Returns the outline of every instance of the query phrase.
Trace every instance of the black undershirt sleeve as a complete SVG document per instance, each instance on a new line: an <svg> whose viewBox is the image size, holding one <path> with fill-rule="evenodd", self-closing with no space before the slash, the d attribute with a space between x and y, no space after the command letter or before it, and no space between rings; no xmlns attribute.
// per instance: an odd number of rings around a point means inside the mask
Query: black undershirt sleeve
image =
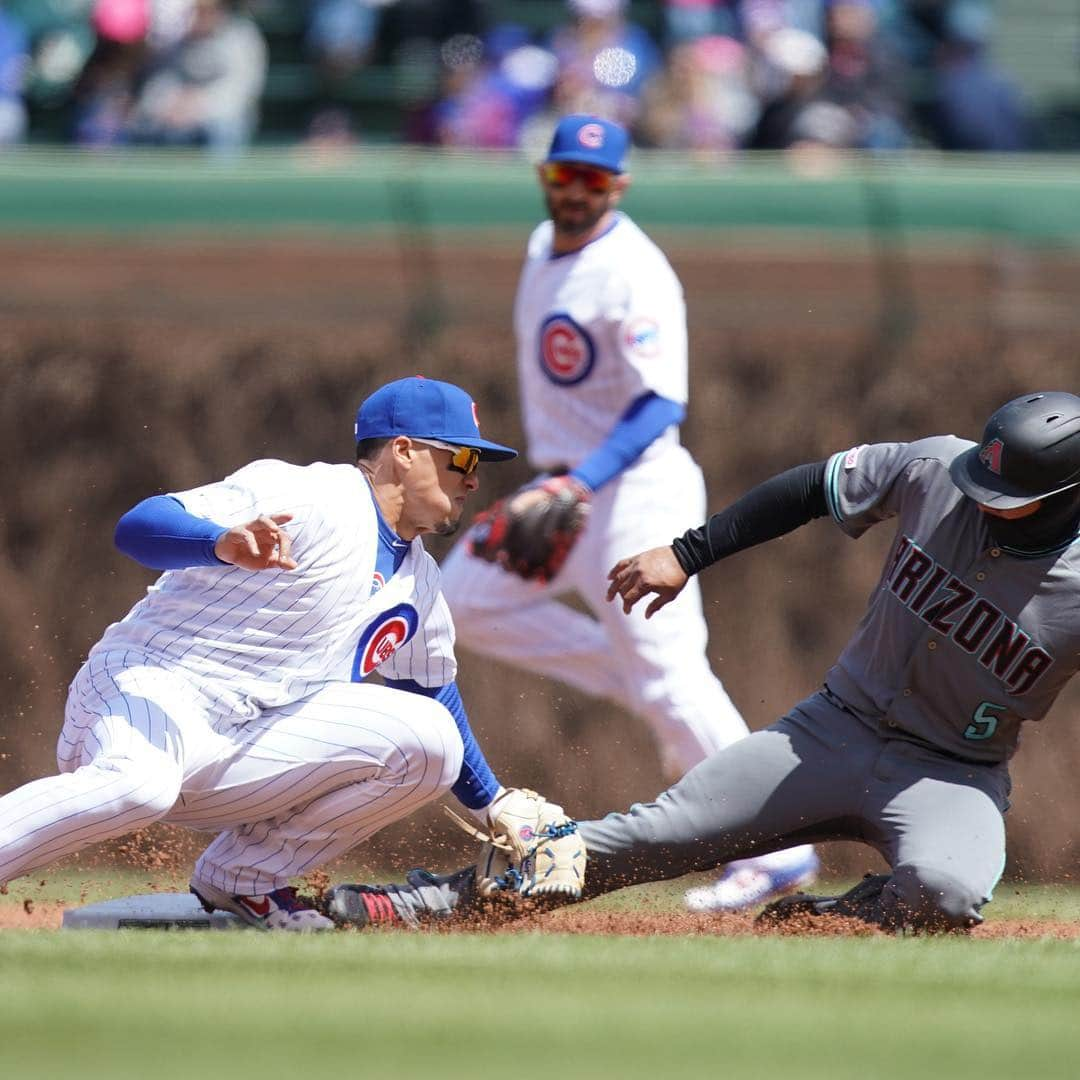
<svg viewBox="0 0 1080 1080"><path fill-rule="evenodd" d="M690 530L671 544L683 571L691 575L720 560L737 552L783 535L812 520L828 513L825 491L826 461L795 467L756 486L727 508L711 516L703 527Z"/></svg>

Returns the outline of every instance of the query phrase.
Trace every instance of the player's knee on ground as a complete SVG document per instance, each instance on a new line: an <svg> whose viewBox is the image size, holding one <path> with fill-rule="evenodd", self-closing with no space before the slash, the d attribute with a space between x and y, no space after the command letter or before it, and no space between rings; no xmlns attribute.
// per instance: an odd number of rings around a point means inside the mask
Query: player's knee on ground
<svg viewBox="0 0 1080 1080"><path fill-rule="evenodd" d="M902 865L895 868L883 897L887 917L905 929L935 932L969 929L982 921L979 911L986 898L949 872L934 868L910 865Z"/></svg>

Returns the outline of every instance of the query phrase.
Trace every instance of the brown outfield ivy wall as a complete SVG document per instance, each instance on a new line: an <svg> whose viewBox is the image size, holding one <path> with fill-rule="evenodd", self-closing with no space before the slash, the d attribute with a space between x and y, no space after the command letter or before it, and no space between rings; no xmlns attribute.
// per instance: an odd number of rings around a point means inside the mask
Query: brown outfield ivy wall
<svg viewBox="0 0 1080 1080"><path fill-rule="evenodd" d="M146 494L207 482L257 456L348 461L354 405L379 382L415 371L462 382L476 395L487 433L520 445L509 312L523 238L515 234L470 243L304 240L49 245L43 241L0 244L6 280L0 295L0 457L4 496L0 569L0 673L5 691L0 721L0 789L49 771L67 683L106 623L123 615L153 577L115 552L110 539L117 516ZM949 431L972 436L995 405L1028 388L1077 388L1080 261L1063 254L987 249L923 251L918 257L814 243L730 246L722 237L677 240L663 237L687 288L692 340L692 400L684 437L705 467L714 506L778 470L862 441L909 438ZM827 522L821 522L714 569L703 580L712 632L711 659L753 728L763 726L816 685L862 610L890 536L883 528L854 545ZM462 654L461 684L477 731L504 779L538 787L579 815L599 813L657 793L662 783L644 724L614 707ZM1010 874L1059 879L1079 866L1080 684L1078 680L1042 726L1029 732L1016 764ZM455 862L467 849L432 810L416 824L384 831L363 857L372 865ZM484 471L481 503L524 481L528 468L521 462ZM858 871L876 864L862 849L840 844L828 853L834 870Z"/></svg>

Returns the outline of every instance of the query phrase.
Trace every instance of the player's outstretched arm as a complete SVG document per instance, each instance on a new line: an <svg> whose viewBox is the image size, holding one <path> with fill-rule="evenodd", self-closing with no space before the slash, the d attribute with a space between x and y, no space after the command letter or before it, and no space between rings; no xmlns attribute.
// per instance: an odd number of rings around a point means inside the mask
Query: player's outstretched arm
<svg viewBox="0 0 1080 1080"><path fill-rule="evenodd" d="M828 514L825 490L827 460L791 469L758 485L724 510L714 515L700 529L692 529L674 540L671 546L655 548L618 562L609 573L608 601L621 595L624 612L629 613L638 601L647 595L656 594L645 612L647 619L674 599L684 587L689 577L710 565L737 552L783 535L813 519Z"/></svg>
<svg viewBox="0 0 1080 1080"><path fill-rule="evenodd" d="M230 528L220 535L214 545L214 554L223 562L248 570L280 569L285 570L295 569L298 565L291 555L291 539L281 526L292 520L292 514L284 514L262 515L247 524Z"/></svg>
<svg viewBox="0 0 1080 1080"><path fill-rule="evenodd" d="M648 619L677 596L689 580L689 576L679 563L673 548L669 546L651 549L630 558L620 560L608 573L610 583L607 594L607 600L612 602L616 595L621 596L624 613L629 613L638 601L648 595L656 594L644 613Z"/></svg>

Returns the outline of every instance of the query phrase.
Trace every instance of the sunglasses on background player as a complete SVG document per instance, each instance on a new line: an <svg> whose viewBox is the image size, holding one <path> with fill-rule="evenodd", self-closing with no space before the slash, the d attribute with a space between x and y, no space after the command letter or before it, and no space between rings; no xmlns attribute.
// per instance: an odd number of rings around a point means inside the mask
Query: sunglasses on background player
<svg viewBox="0 0 1080 1080"><path fill-rule="evenodd" d="M543 175L547 183L554 187L564 187L569 185L575 180L581 180L589 192L595 194L608 194L612 189L616 179L616 175L603 169L570 163L558 162L548 162L543 165Z"/></svg>
<svg viewBox="0 0 1080 1080"><path fill-rule="evenodd" d="M451 452L452 456L448 467L453 471L467 475L471 475L479 465L481 453L477 448L457 446L436 440L411 438L412 442L427 446L444 450Z"/></svg>

